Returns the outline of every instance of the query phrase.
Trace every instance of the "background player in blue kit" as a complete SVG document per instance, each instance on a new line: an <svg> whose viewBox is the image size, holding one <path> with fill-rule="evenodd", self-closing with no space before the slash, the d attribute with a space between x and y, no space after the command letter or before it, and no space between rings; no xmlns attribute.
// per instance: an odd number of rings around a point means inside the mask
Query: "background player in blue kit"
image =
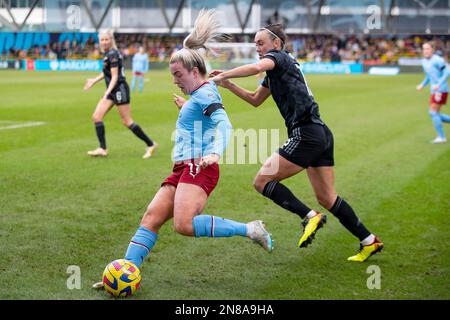
<svg viewBox="0 0 450 320"><path fill-rule="evenodd" d="M144 47L140 46L139 49L138 53L137 53L133 56L132 63L132 71L133 75L132 79L131 88L133 92L135 91L136 81L138 81L139 91L141 93L142 93L144 84L144 75L148 72L149 68L148 55L145 51Z"/></svg>
<svg viewBox="0 0 450 320"><path fill-rule="evenodd" d="M153 142L145 133L139 125L134 122L131 116L130 94L128 85L126 81L123 63L123 59L116 46L113 34L107 31L99 33L100 49L104 53L103 64L103 70L101 74L95 78L88 79L83 90L88 90L95 84L105 78L107 88L103 96L98 103L92 116L100 146L94 150L88 151L88 156L101 157L106 157L108 154L105 135L105 128L103 120L106 115L113 106L116 105L120 115L123 124L133 132L137 137L145 142L147 146L145 154L143 156L144 160L150 158L159 144Z"/></svg>
<svg viewBox="0 0 450 320"><path fill-rule="evenodd" d="M330 130L320 118L318 106L315 100L297 61L284 51L286 36L280 24L265 26L255 36L256 50L261 58L258 63L245 65L226 71L215 70L210 74L216 82L255 107L259 107L271 94L275 101L285 121L289 139L283 146L268 159L255 177L254 186L257 191L272 200L278 205L298 215L303 219L304 232L298 243L298 247L306 247L313 239L317 230L321 228L326 221L326 216L309 208L303 203L284 185L279 182L294 175L306 169L310 181L318 201L322 206L334 214L345 227L356 237L360 240L360 251L347 260L362 262L383 249L383 243L363 225L350 205L336 194L334 183L334 171L333 136ZM229 81L230 78L245 77L255 75L261 72L266 72L266 76L262 84L253 92L248 91Z"/></svg>
<svg viewBox="0 0 450 320"><path fill-rule="evenodd" d="M441 107L446 104L448 96L448 85L447 80L449 76L449 70L446 65L446 61L441 57L435 54L431 43L424 43L422 47L423 53L422 65L425 73L425 78L422 83L417 86L417 90L422 90L426 85L430 84L430 91L431 91L429 112L435 129L437 133L437 137L430 142L435 144L444 143L447 141L443 128L442 123L450 123L450 116L441 112Z"/></svg>
<svg viewBox="0 0 450 320"><path fill-rule="evenodd" d="M262 220L243 223L207 214L202 214L209 196L216 186L219 178L219 167L218 162L226 147L231 133L231 124L222 104L222 99L213 81L206 81L207 73L204 58L196 49L205 48L206 42L216 39L223 39L224 35L218 32L219 24L214 10L201 10L192 32L184 41L183 48L174 54L170 61L170 71L176 84L184 94L190 95L190 100L174 95L174 102L180 110L176 124L175 150L173 156L174 164L172 174L163 181L160 188L148 206L139 226L128 247L124 258L140 267L144 259L149 253L157 241L157 234L162 225L173 217L175 231L185 236L206 237L226 237L237 236L248 237L268 251L272 251L272 237L265 229ZM95 283L94 287L102 286Z"/></svg>

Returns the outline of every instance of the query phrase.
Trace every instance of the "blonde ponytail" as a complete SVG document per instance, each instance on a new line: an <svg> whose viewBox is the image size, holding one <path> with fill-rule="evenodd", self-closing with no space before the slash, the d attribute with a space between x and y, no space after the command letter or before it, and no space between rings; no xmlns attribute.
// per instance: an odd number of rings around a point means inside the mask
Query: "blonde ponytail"
<svg viewBox="0 0 450 320"><path fill-rule="evenodd" d="M194 30L183 40L183 49L175 53L171 58L170 63L174 63L181 60L183 64L190 72L195 67L197 67L202 75L206 75L206 67L204 59L204 54L207 54L210 50L208 43L212 41L225 41L230 39L230 35L219 32L220 26L215 10L208 10L202 9L199 14L194 24ZM201 51L205 51L203 55Z"/></svg>
<svg viewBox="0 0 450 320"><path fill-rule="evenodd" d="M208 10L202 9L199 14L194 24L194 29L185 39L183 43L183 48L193 49L193 50L202 48L209 52L210 48L206 44L211 41L226 41L230 39L230 35L219 32L221 26L218 20L216 10Z"/></svg>

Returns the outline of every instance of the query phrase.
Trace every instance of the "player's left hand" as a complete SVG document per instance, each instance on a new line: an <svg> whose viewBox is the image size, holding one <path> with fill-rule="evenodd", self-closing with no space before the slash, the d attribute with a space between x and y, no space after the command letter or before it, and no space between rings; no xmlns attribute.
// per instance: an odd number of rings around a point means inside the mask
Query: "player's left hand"
<svg viewBox="0 0 450 320"><path fill-rule="evenodd" d="M210 80L214 81L215 83L220 85L222 82L226 80L226 79L223 74L224 71L222 70L214 70L209 73Z"/></svg>
<svg viewBox="0 0 450 320"><path fill-rule="evenodd" d="M211 80L218 84L221 83L226 80L222 74L219 74L215 76L210 79Z"/></svg>
<svg viewBox="0 0 450 320"><path fill-rule="evenodd" d="M224 72L224 70L213 70L209 73L208 77L211 78L216 76Z"/></svg>
<svg viewBox="0 0 450 320"><path fill-rule="evenodd" d="M221 157L217 154L211 154L206 156L201 159L199 165L202 167L200 168L205 168L208 166L218 162L220 158Z"/></svg>
<svg viewBox="0 0 450 320"><path fill-rule="evenodd" d="M440 87L438 86L440 85L435 85L431 88L435 91L438 91Z"/></svg>

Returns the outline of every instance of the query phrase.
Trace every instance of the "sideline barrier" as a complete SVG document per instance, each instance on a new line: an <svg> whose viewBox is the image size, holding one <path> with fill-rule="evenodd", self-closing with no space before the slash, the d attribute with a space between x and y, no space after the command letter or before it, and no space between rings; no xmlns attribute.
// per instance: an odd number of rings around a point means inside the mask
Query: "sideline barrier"
<svg viewBox="0 0 450 320"><path fill-rule="evenodd" d="M400 72L400 68L398 67L370 67L368 71L368 74L371 75L378 75L389 76L398 75Z"/></svg>
<svg viewBox="0 0 450 320"><path fill-rule="evenodd" d="M23 60L22 65L22 70L35 71L101 71L103 67L103 63L102 60Z"/></svg>
<svg viewBox="0 0 450 320"><path fill-rule="evenodd" d="M16 69L17 70L21 68L21 65L20 60L0 60L0 70L12 69Z"/></svg>
<svg viewBox="0 0 450 320"><path fill-rule="evenodd" d="M363 64L359 63L333 63L321 62L317 63L313 62L306 62L300 64L303 73L308 74L363 74Z"/></svg>

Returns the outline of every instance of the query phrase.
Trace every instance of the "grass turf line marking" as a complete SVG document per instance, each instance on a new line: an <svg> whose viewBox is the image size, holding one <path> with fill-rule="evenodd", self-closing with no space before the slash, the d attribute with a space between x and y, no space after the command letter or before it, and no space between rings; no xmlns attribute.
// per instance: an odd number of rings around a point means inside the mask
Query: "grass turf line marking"
<svg viewBox="0 0 450 320"><path fill-rule="evenodd" d="M0 130L16 129L26 127L30 127L43 125L47 124L44 122L23 122L25 123L21 123L12 125L4 126L0 126Z"/></svg>

